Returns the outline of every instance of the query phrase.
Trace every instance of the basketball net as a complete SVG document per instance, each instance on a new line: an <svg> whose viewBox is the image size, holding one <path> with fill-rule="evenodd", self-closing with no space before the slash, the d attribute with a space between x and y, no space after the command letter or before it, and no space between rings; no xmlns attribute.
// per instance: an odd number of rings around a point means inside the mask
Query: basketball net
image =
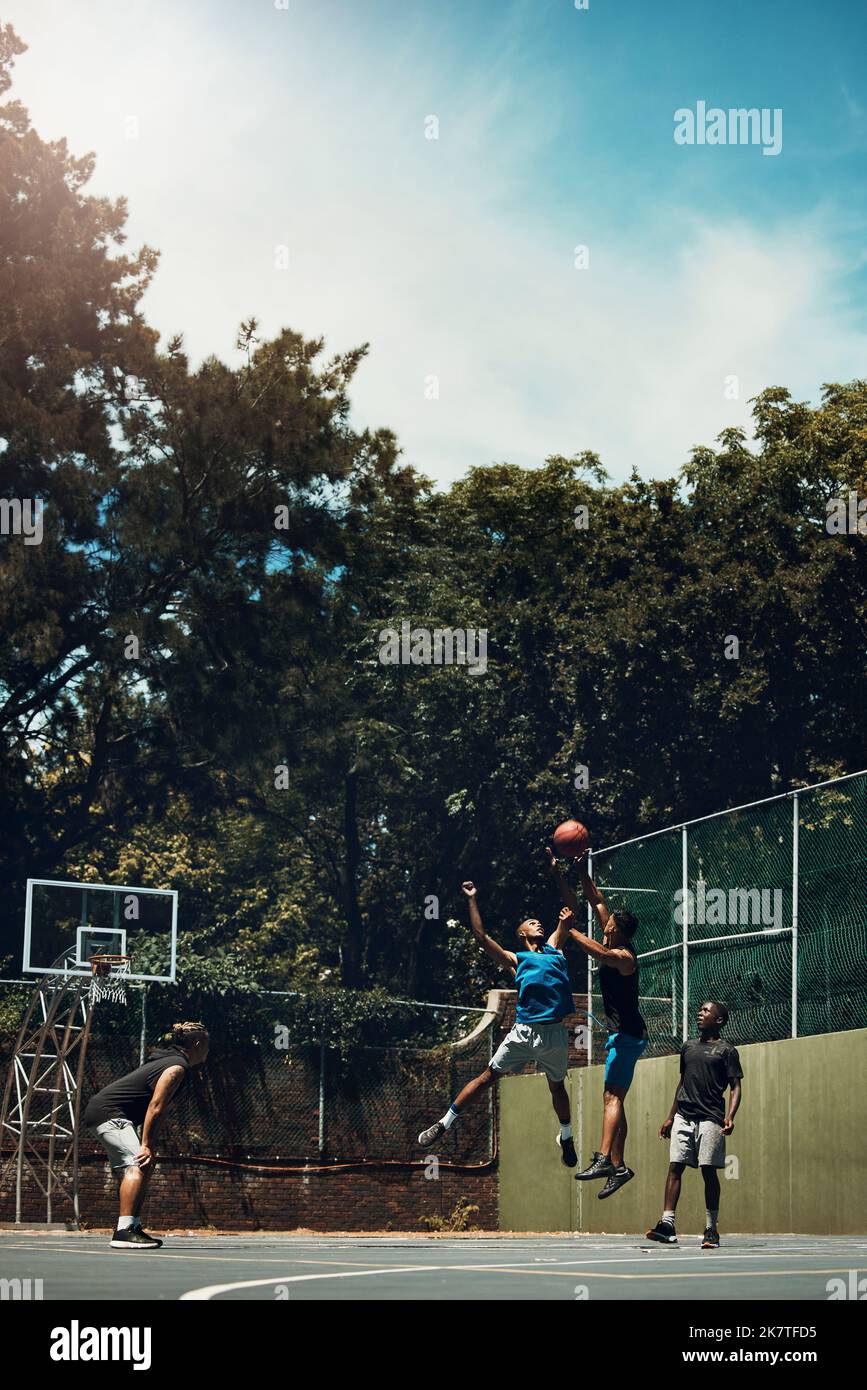
<svg viewBox="0 0 867 1390"><path fill-rule="evenodd" d="M127 1000L126 986L130 971L130 957L105 955L105 956L92 957L90 961L92 976L88 997L91 1004L95 1005L100 1002L108 1002L125 1004Z"/></svg>

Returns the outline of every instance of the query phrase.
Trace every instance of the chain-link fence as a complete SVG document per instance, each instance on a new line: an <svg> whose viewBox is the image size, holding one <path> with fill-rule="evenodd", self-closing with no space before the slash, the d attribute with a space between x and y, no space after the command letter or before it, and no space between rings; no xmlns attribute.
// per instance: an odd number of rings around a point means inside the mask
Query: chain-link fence
<svg viewBox="0 0 867 1390"><path fill-rule="evenodd" d="M441 1116L462 1086L485 1068L499 1032L495 1015L479 1008L460 1009L414 1003L408 1007L426 1015L416 1032L430 1031L430 1017L435 1012L442 1041L436 1046L348 1047L288 1044L293 1012L305 1010L304 995L260 1000L248 1036L227 1039L214 1030L207 1066L193 1070L170 1110L158 1144L163 1154L208 1157L236 1162L279 1161L288 1165L345 1162L424 1163L426 1155L417 1145L417 1135ZM88 1099L109 1082L135 1068L158 1041L158 1031L147 1025L154 1012L153 986L146 997L142 988L130 988L127 1006L97 1005L82 1080L82 1115ZM495 1157L493 1097L490 1092L467 1110L439 1154L440 1164L481 1168ZM6 983L0 993L0 1004L10 1016L29 997L26 986ZM7 1023L0 1031L0 1076L5 1077L16 1038ZM103 1151L83 1133L81 1156Z"/></svg>
<svg viewBox="0 0 867 1390"><path fill-rule="evenodd" d="M867 1026L867 773L860 773L710 816L593 853L591 870L610 907L628 907L640 921L635 943L639 955L641 1008L648 1026L651 1056L675 1051L694 1030L696 1008L708 997L725 1001L731 1014L725 1032L733 1042L750 1043ZM605 1038L597 971L590 966L587 978L594 1012L590 1059L599 1061Z"/></svg>
<svg viewBox="0 0 867 1390"><path fill-rule="evenodd" d="M593 853L592 871L611 906L628 906L639 918L640 997L653 1055L676 1051L694 1028L694 1013L704 998L724 999L731 1013L725 1033L732 1041L746 1043L867 1026L867 774L861 773L682 825ZM165 1152L255 1163L422 1162L416 1135L436 1119L467 1080L484 1070L503 1028L485 1010L400 1001L404 1042L385 1046L288 1043L307 1006L304 995L261 996L255 1001L232 1001L224 1028L212 1027L214 1043L206 1068L192 1075L173 1109L160 1144ZM177 989L131 987L127 1007L99 1004L87 1057L82 1099L136 1066L183 1004ZM489 1091L455 1126L440 1159L454 1165L483 1166L495 1157L494 1095ZM0 986L0 1077L5 1074L31 981ZM592 965L587 974L593 1025L589 1031L589 1061L600 1061L605 1037L597 974Z"/></svg>

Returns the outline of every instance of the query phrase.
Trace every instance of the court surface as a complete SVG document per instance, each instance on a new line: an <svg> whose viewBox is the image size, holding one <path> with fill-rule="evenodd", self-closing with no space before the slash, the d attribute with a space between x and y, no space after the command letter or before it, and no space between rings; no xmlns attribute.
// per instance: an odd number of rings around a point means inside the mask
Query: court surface
<svg viewBox="0 0 867 1390"><path fill-rule="evenodd" d="M111 1250L106 1234L16 1232L7 1228L0 1235L0 1279L41 1279L44 1300L274 1301L369 1300L597 1300L829 1301L829 1280L852 1282L867 1273L867 1237L767 1236L724 1236L720 1251L701 1251L698 1235L680 1235L677 1249L649 1246L642 1236L554 1235L467 1238L398 1236L240 1235L217 1236L200 1233L168 1236L162 1250L130 1253Z"/></svg>

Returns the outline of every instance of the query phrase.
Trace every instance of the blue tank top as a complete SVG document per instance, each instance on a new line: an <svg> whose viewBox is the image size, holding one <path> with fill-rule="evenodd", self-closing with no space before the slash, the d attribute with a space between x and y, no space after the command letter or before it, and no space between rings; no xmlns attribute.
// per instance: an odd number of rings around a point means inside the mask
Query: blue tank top
<svg viewBox="0 0 867 1390"><path fill-rule="evenodd" d="M557 949L546 944L538 951L517 951L516 983L518 995L516 1013L516 1022L539 1025L557 1022L575 1011L565 956Z"/></svg>

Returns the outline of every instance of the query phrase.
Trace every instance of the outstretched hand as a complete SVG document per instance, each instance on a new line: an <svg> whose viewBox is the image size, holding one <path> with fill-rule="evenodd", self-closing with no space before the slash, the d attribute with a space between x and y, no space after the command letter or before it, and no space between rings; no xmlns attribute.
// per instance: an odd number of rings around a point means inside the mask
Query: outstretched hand
<svg viewBox="0 0 867 1390"><path fill-rule="evenodd" d="M546 851L548 862L548 869L554 875L559 877L562 873L558 860L551 848L547 846ZM589 847L580 854L570 859L581 872L586 867L586 863L590 852Z"/></svg>
<svg viewBox="0 0 867 1390"><path fill-rule="evenodd" d="M462 890L468 898L474 898L477 894L477 889L474 883L468 880L463 882L461 885Z"/></svg>
<svg viewBox="0 0 867 1390"><path fill-rule="evenodd" d="M574 923L574 913L570 907L565 906L560 909L558 920L560 926L568 928Z"/></svg>

